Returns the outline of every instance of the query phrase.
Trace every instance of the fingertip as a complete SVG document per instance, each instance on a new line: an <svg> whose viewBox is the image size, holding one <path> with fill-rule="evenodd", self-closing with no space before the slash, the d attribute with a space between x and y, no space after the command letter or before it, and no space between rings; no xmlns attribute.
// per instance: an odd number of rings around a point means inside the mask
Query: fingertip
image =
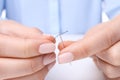
<svg viewBox="0 0 120 80"><path fill-rule="evenodd" d="M60 51L64 48L65 48L75 42L76 41L63 41L65 42L60 42L58 46L58 48Z"/></svg>
<svg viewBox="0 0 120 80"><path fill-rule="evenodd" d="M64 47L63 48L63 43L61 41L58 46L58 49L61 51Z"/></svg>
<svg viewBox="0 0 120 80"><path fill-rule="evenodd" d="M57 41L55 39L52 35L48 34L44 34L42 35L46 37L44 38L46 38L54 43Z"/></svg>
<svg viewBox="0 0 120 80"><path fill-rule="evenodd" d="M58 56L58 60L59 64L68 63L73 61L74 60L74 56L73 53L69 52L65 52L67 53L63 53Z"/></svg>

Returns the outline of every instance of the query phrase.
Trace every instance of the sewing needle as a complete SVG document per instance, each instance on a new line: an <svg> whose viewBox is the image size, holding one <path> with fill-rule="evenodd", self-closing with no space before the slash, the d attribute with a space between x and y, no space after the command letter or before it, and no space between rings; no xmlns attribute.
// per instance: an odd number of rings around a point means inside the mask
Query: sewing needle
<svg viewBox="0 0 120 80"><path fill-rule="evenodd" d="M57 38L59 36L63 46L64 49L65 47L62 36L60 35L62 35L68 32L69 31L64 31L66 32L61 33L56 36ZM70 65L72 65L71 62Z"/></svg>

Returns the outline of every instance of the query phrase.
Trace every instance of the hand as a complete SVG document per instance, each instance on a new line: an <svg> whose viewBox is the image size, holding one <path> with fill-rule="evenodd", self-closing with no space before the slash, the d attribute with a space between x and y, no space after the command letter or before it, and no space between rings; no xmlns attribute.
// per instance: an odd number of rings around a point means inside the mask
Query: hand
<svg viewBox="0 0 120 80"><path fill-rule="evenodd" d="M87 33L84 37L83 39L74 42L70 41L66 41L64 42L65 48L62 47L62 44L59 44L60 53L59 56L59 63L63 63L72 62L70 61L81 59L87 57L92 56L94 55L97 59L97 63L100 65L98 65L100 68L109 79L113 78L117 80L120 80L120 50L119 46L120 47L120 16L118 16L112 20L102 24L100 24L95 27L89 31Z"/></svg>
<svg viewBox="0 0 120 80"><path fill-rule="evenodd" d="M17 23L13 21L0 21L0 80L34 80L43 80L52 66L55 64L55 56L54 52L55 48L54 42L55 44L55 39L51 36L43 34L41 31L35 28L29 28L20 24Z"/></svg>

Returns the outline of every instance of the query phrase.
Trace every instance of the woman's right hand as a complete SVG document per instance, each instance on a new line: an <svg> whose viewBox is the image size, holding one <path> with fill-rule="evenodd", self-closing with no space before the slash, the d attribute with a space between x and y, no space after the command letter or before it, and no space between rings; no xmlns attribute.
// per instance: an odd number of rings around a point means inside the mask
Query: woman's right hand
<svg viewBox="0 0 120 80"><path fill-rule="evenodd" d="M0 80L43 80L52 66L55 64L55 56L54 52L55 48L54 42L55 44L55 40L52 36L43 34L41 31L35 28L29 28L23 25L17 23L13 21L0 21Z"/></svg>

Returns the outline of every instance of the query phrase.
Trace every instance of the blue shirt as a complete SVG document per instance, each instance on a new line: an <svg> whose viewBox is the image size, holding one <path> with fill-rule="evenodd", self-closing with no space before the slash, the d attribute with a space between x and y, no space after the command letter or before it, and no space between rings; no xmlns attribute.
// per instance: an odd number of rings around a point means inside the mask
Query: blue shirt
<svg viewBox="0 0 120 80"><path fill-rule="evenodd" d="M23 24L27 26L36 27L37 27L46 33L59 34L57 33L63 32L67 30L70 31L67 33L72 34L83 34L89 29L93 26L101 22L101 17L103 9L102 4L104 1L104 12L111 18L120 13L120 1L110 0L0 0L0 14L4 8L5 10L6 8L6 15L7 19L14 20Z"/></svg>

